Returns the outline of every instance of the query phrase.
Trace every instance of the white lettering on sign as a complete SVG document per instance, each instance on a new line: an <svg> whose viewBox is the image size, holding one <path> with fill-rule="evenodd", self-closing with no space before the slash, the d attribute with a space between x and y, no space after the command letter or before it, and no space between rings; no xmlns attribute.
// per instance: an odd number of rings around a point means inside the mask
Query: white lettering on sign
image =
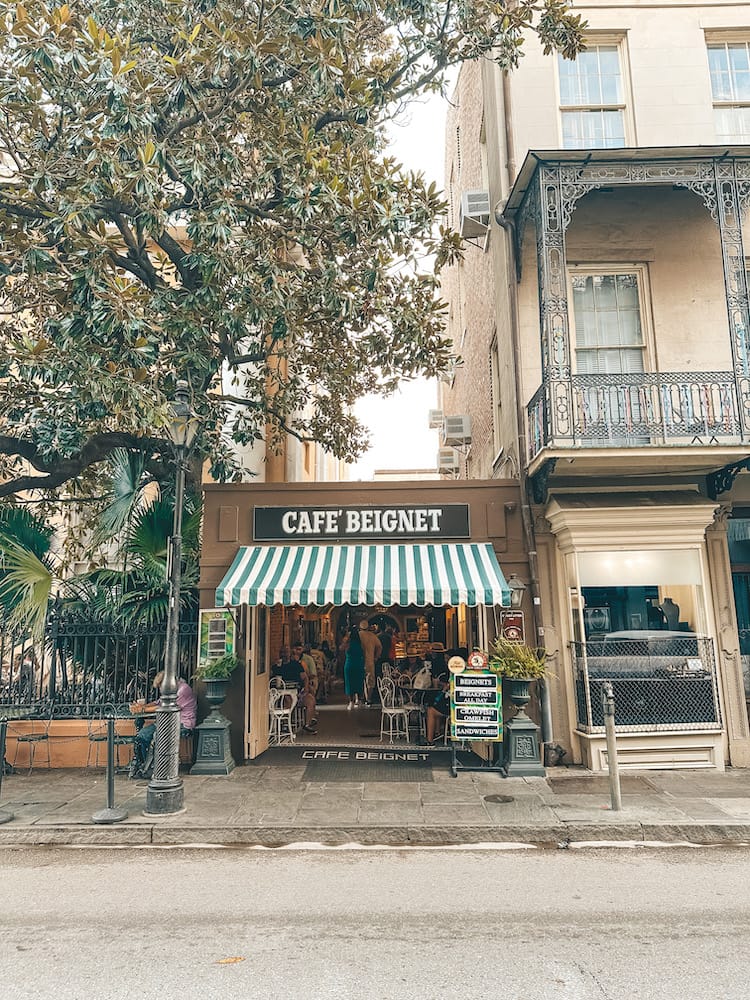
<svg viewBox="0 0 750 1000"><path fill-rule="evenodd" d="M286 510L281 517L281 529L284 535L325 536L338 536L341 532L341 520L344 519L343 535L374 534L378 535L399 534L424 534L439 533L441 529L441 519L443 512L441 508L345 509L320 508L311 510L299 509Z"/></svg>
<svg viewBox="0 0 750 1000"><path fill-rule="evenodd" d="M345 529L346 533L353 533L360 530L361 512L354 510L346 510L346 525Z"/></svg>

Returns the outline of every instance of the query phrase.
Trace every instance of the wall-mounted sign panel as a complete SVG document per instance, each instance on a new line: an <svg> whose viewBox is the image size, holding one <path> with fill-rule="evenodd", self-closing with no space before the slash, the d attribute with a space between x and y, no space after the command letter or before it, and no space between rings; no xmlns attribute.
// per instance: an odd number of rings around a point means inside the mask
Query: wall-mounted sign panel
<svg viewBox="0 0 750 1000"><path fill-rule="evenodd" d="M298 542L326 539L338 540L361 539L413 539L470 538L469 504L438 504L433 505L373 506L315 507L254 507L253 512L253 536L256 541L278 541L287 540Z"/></svg>

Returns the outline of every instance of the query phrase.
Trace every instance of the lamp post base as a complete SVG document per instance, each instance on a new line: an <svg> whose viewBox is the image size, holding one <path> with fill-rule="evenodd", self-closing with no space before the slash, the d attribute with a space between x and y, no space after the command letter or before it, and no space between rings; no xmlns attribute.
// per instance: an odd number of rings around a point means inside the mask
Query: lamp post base
<svg viewBox="0 0 750 1000"><path fill-rule="evenodd" d="M153 780L147 788L146 797L146 808L143 813L144 816L160 816L180 813L185 811L184 800L184 786L181 778L176 781L157 782Z"/></svg>

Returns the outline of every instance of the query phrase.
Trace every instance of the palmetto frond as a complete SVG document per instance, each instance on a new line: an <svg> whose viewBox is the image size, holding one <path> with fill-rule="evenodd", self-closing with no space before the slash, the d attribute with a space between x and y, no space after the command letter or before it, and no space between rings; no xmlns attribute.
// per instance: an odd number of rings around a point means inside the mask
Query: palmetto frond
<svg viewBox="0 0 750 1000"><path fill-rule="evenodd" d="M42 636L55 577L51 558L47 555L41 558L18 542L5 539L3 543L2 562L3 571L0 580L0 602L6 607L8 624L26 630L37 636Z"/></svg>

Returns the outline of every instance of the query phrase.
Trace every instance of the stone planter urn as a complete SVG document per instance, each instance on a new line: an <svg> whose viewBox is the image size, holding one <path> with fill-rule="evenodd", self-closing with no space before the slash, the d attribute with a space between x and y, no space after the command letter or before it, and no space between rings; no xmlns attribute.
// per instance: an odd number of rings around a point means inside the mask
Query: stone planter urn
<svg viewBox="0 0 750 1000"><path fill-rule="evenodd" d="M190 775L227 775L236 767L231 752L230 732L231 722L222 715L219 709L225 700L230 682L229 677L224 678L204 678L205 696L211 707L210 715L196 728L198 739L195 762L190 770Z"/></svg>
<svg viewBox="0 0 750 1000"><path fill-rule="evenodd" d="M538 725L526 714L526 707L531 699L531 678L513 678L506 680L509 699L516 709L516 714L507 724L505 734L505 771L508 776L535 776L544 777L546 773L541 760Z"/></svg>
<svg viewBox="0 0 750 1000"><path fill-rule="evenodd" d="M219 707L225 701L229 685L229 678L223 678L221 679L207 679L204 681L205 687L205 696L211 707L211 711L206 721L212 720L216 721L221 720L226 721L219 711Z"/></svg>

